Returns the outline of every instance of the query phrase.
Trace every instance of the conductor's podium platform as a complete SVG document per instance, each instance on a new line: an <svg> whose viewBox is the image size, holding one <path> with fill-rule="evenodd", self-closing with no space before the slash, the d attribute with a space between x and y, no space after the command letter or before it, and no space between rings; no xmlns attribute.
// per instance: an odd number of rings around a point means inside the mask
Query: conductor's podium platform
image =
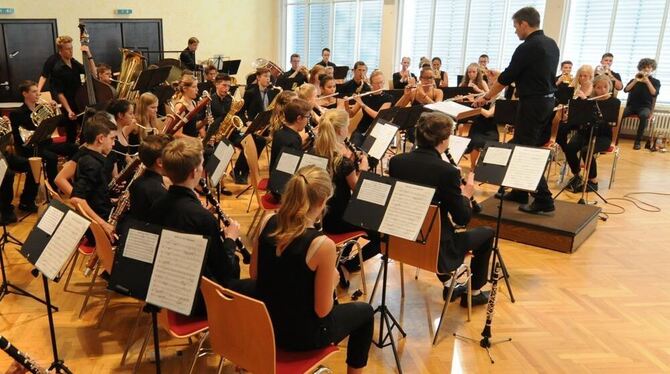
<svg viewBox="0 0 670 374"><path fill-rule="evenodd" d="M537 215L525 213L518 210L519 203L504 200L500 237L504 239L566 253L574 253L584 241L595 231L601 208L590 205L584 205L565 201L555 200L555 211L548 215ZM481 203L482 211L474 216L470 223L469 227L486 226L495 227L498 214L499 200L492 196Z"/></svg>

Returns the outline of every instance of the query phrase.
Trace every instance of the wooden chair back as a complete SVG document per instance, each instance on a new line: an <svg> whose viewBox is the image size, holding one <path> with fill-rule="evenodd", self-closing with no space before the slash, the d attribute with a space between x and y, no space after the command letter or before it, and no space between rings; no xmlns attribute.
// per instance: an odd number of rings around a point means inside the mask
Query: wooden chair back
<svg viewBox="0 0 670 374"><path fill-rule="evenodd" d="M55 190L48 180L49 179L45 179L44 182L45 185L50 199L53 199L65 204L65 202L61 196Z"/></svg>
<svg viewBox="0 0 670 374"><path fill-rule="evenodd" d="M623 113L625 108L622 104L622 106L620 106L619 112L616 124L612 130L612 138L611 145L615 147L618 143L619 131L620 133L621 126L623 119Z"/></svg>
<svg viewBox="0 0 670 374"><path fill-rule="evenodd" d="M95 241L95 252L101 262L103 269L109 274L111 274L114 261L114 250L109 238L101 226L85 213L80 204L76 204L76 210L83 216L90 221L90 229L93 234Z"/></svg>
<svg viewBox="0 0 670 374"><path fill-rule="evenodd" d="M227 289L202 276L200 287L206 306L210 331L210 340L212 349L216 353L248 371L255 373L276 373L276 356L273 327L268 312L263 302L248 297Z"/></svg>
<svg viewBox="0 0 670 374"><path fill-rule="evenodd" d="M440 247L441 228L440 213L439 209L436 205L431 205L425 218L417 241L412 241L390 235L387 246L389 257L390 258L420 269L435 273L439 273L437 266ZM427 236L422 238L422 234Z"/></svg>

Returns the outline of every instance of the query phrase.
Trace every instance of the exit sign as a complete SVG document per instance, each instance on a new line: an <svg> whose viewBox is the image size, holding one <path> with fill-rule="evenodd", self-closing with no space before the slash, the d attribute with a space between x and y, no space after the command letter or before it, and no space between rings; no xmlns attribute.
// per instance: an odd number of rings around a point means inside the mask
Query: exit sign
<svg viewBox="0 0 670 374"><path fill-rule="evenodd" d="M0 14L5 15L14 14L14 8L0 8Z"/></svg>
<svg viewBox="0 0 670 374"><path fill-rule="evenodd" d="M116 15L131 15L132 13L132 9L116 9L115 12Z"/></svg>

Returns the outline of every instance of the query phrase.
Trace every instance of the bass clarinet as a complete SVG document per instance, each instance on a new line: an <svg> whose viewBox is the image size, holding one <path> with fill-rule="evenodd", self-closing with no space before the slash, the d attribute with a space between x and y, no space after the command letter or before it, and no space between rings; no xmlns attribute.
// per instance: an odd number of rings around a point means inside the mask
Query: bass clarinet
<svg viewBox="0 0 670 374"><path fill-rule="evenodd" d="M27 371L33 374L47 374L47 372L44 368L40 367L37 363L26 354L20 351L7 340L4 336L0 335L0 348L4 351L17 362L23 366Z"/></svg>
<svg viewBox="0 0 670 374"><path fill-rule="evenodd" d="M214 207L219 217L223 222L226 227L230 225L230 220L226 214L223 211L218 201L212 194L210 190L207 185L206 179L202 178L199 182L200 188L201 186L202 193L210 204ZM251 254L246 248L243 242L238 237L235 241L237 248L243 258L243 264L250 264L251 258Z"/></svg>

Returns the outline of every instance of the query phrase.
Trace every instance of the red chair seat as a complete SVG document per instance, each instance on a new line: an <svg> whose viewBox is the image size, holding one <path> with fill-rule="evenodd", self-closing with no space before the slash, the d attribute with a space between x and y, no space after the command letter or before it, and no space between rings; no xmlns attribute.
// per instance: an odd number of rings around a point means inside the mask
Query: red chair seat
<svg viewBox="0 0 670 374"><path fill-rule="evenodd" d="M326 233L325 234L328 238L332 240L335 244L339 244L368 234L366 232L361 230L362 231L356 231L345 233L336 234Z"/></svg>
<svg viewBox="0 0 670 374"><path fill-rule="evenodd" d="M328 346L320 349L302 352L288 352L280 350L277 350L276 355L276 374L289 374L304 373L315 366L321 361L330 355L338 351L337 346Z"/></svg>
<svg viewBox="0 0 670 374"><path fill-rule="evenodd" d="M269 182L269 178L264 178L259 181L257 189L258 188L260 190L265 191L267 190L268 182Z"/></svg>
<svg viewBox="0 0 670 374"><path fill-rule="evenodd" d="M88 240L85 236L80 243L78 248L79 252L80 253L87 256L93 254L95 250L95 246L91 246L88 241Z"/></svg>
<svg viewBox="0 0 670 374"><path fill-rule="evenodd" d="M189 336L208 328L208 322L206 316L193 317L184 315L170 311L167 311L167 313L169 328L176 336Z"/></svg>
<svg viewBox="0 0 670 374"><path fill-rule="evenodd" d="M62 144L66 142L66 136L55 136L57 137L52 137L52 143L57 144Z"/></svg>
<svg viewBox="0 0 670 374"><path fill-rule="evenodd" d="M608 149L599 153L603 154L610 153L614 152L615 148L615 146L614 145L610 145Z"/></svg>
<svg viewBox="0 0 670 374"><path fill-rule="evenodd" d="M272 210L279 209L281 203L277 203L272 194L268 193L267 193L261 198L261 202L264 209L268 210Z"/></svg>

